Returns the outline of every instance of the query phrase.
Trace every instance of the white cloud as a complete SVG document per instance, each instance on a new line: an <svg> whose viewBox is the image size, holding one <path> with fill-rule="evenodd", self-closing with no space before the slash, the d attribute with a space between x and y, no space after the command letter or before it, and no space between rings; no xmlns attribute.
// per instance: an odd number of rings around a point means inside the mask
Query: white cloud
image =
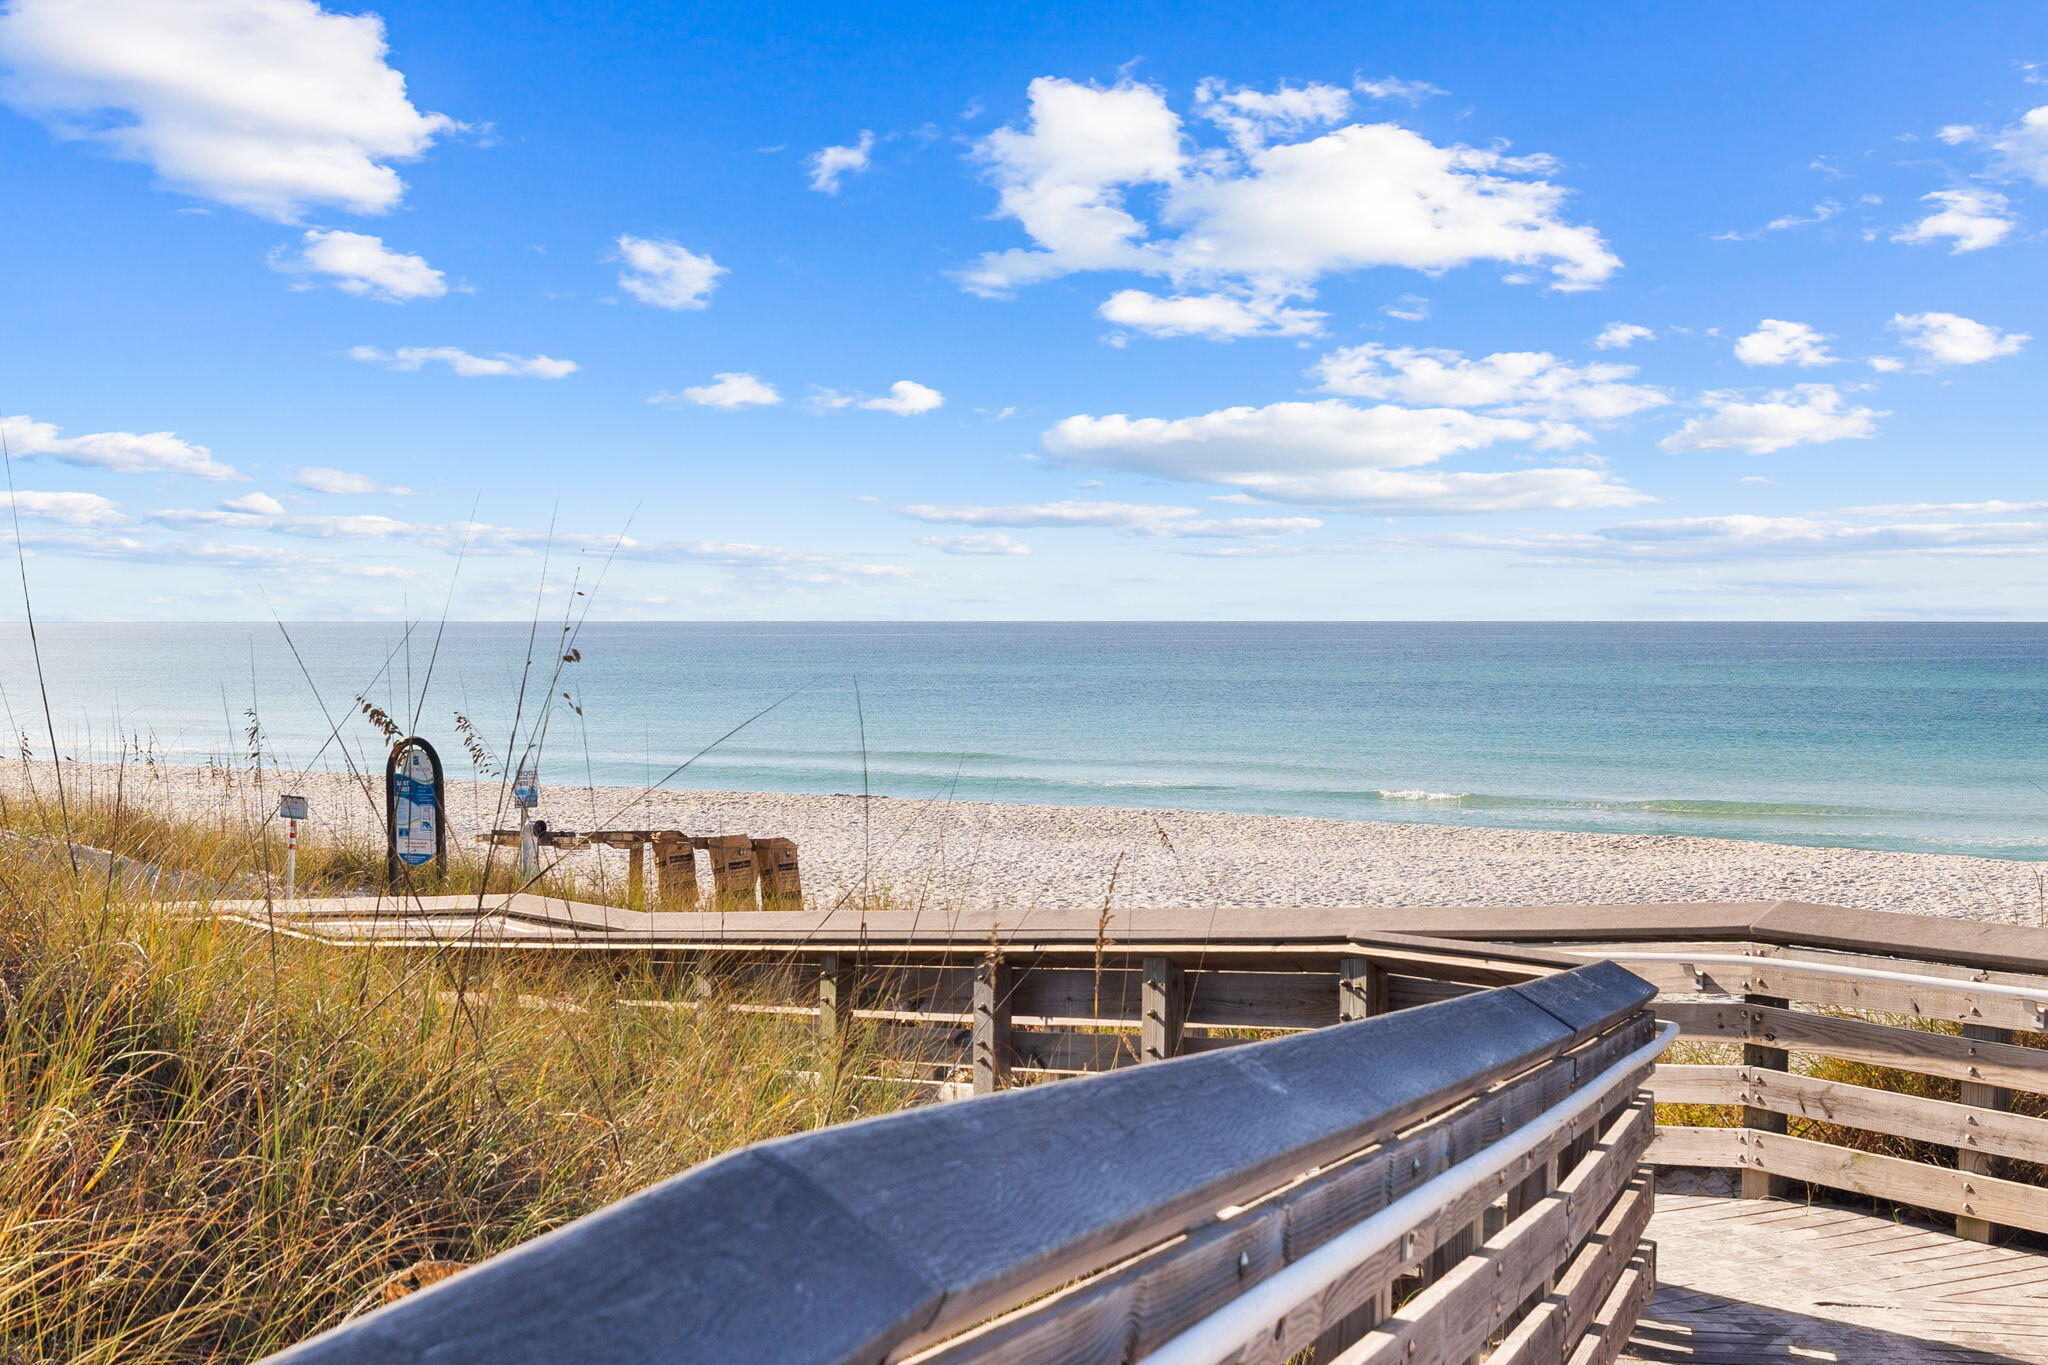
<svg viewBox="0 0 2048 1365"><path fill-rule="evenodd" d="M1230 408L1183 419L1076 416L1057 422L1043 437L1046 449L1067 465L1091 465L1235 487L1272 501L1420 513L1627 505L1647 499L1592 468L1535 469L1503 473L1394 472L1505 441L1536 441L1549 434L1541 424L1447 408L1361 407L1335 400Z"/></svg>
<svg viewBox="0 0 2048 1365"><path fill-rule="evenodd" d="M1045 76L1030 83L1031 116L1023 127L1002 127L978 144L1004 216L1016 219L1035 246L986 254L961 276L967 289L989 295L1079 271L1121 270L1167 277L1181 296L1225 293L1254 310L1277 315L1285 300L1311 298L1321 276L1394 265L1431 273L1486 259L1507 265L1518 282L1546 273L1558 289L1589 288L1606 279L1619 264L1595 231L1562 220L1566 191L1540 177L1552 166L1542 157L1513 157L1497 149L1437 145L1398 124L1352 124L1294 142L1265 139L1342 115L1327 86L1249 92L1206 82L1198 94L1198 112L1227 122L1231 147L1197 146L1158 88L1127 82L1105 89ZM1146 221L1127 194L1153 188ZM1207 328L1186 335L1243 335L1240 330Z"/></svg>
<svg viewBox="0 0 2048 1365"><path fill-rule="evenodd" d="M2018 122L2000 131L1988 141L1995 155L1994 167L2004 174L2030 180L2037 184L2048 185L2048 104L2027 111Z"/></svg>
<svg viewBox="0 0 2048 1365"><path fill-rule="evenodd" d="M938 536L920 537L919 543L952 555L996 555L1011 556L1028 555L1034 552L1029 545L1001 533L978 533L955 536Z"/></svg>
<svg viewBox="0 0 2048 1365"><path fill-rule="evenodd" d="M1619 322L1609 324L1591 339L1591 345L1596 349L1626 349L1638 341L1652 339L1655 333L1650 329L1641 325Z"/></svg>
<svg viewBox="0 0 2048 1365"><path fill-rule="evenodd" d="M1876 419L1890 414L1863 407L1849 407L1836 387L1823 384L1805 384L1769 393L1761 402L1746 402L1737 394L1725 391L1703 395L1709 410L1705 415L1689 419L1679 430L1659 442L1659 448L1672 454L1727 448L1756 456L1795 446L1874 436Z"/></svg>
<svg viewBox="0 0 2048 1365"><path fill-rule="evenodd" d="M396 303L444 296L448 288L444 275L419 256L391 250L376 236L339 230L311 229L305 233L300 251L294 256L281 247L269 254L271 268L282 273L324 276L336 288L353 295Z"/></svg>
<svg viewBox="0 0 2048 1365"><path fill-rule="evenodd" d="M348 350L349 358L370 363L381 363L395 370L418 371L431 362L446 363L456 375L467 377L506 376L561 378L579 370L576 362L539 355L523 357L507 353L478 356L453 347L402 347L389 353L373 346L359 345Z"/></svg>
<svg viewBox="0 0 2048 1365"><path fill-rule="evenodd" d="M1505 352L1474 359L1452 350L1398 347L1369 343L1337 350L1321 358L1311 371L1325 391L1347 396L1444 407L1491 408L1500 416L1551 419L1614 420L1670 401L1667 395L1653 387L1624 383L1638 372L1634 366L1606 363L1575 366L1545 352ZM1559 432L1551 444L1567 443L1572 435Z"/></svg>
<svg viewBox="0 0 2048 1365"><path fill-rule="evenodd" d="M1416 106L1425 99L1449 93L1427 81L1407 81L1392 77L1376 78L1359 78L1354 80L1352 89L1369 98L1383 100L1397 100Z"/></svg>
<svg viewBox="0 0 2048 1365"><path fill-rule="evenodd" d="M951 506L913 505L897 509L904 515L923 522L1025 528L1113 528L1148 537L1234 538L1291 535L1322 527L1324 521L1311 517L1203 518L1195 508L1177 505L1133 504L1102 501L1068 500L1059 502L997 506Z"/></svg>
<svg viewBox="0 0 2048 1365"><path fill-rule="evenodd" d="M2017 502L2002 500L1989 500L1980 502L1887 504L1844 507L1837 510L1844 515L1870 515L1887 516L1910 515L2006 514L2034 512L2048 510L2048 501Z"/></svg>
<svg viewBox="0 0 2048 1365"><path fill-rule="evenodd" d="M1213 78L1199 82L1194 93L1194 113L1216 124L1239 151L1255 151L1277 136L1299 135L1341 120L1349 111L1351 93L1340 87L1314 83L1298 87L1283 84L1269 92L1246 88L1233 88Z"/></svg>
<svg viewBox="0 0 2048 1365"><path fill-rule="evenodd" d="M848 146L829 146L821 149L806 161L810 171L810 189L821 193L837 195L842 177L867 171L875 140L872 131L862 129L856 144Z"/></svg>
<svg viewBox="0 0 2048 1365"><path fill-rule="evenodd" d="M1413 294L1404 294L1394 301L1381 306L1380 312L1397 320L1416 322L1426 320L1431 314L1429 299Z"/></svg>
<svg viewBox="0 0 2048 1365"><path fill-rule="evenodd" d="M1459 544L1509 549L1560 559L1613 559L1652 562L1703 562L1781 558L1867 557L1889 555L1987 557L2048 554L2048 522L1862 525L1803 517L1732 515L1623 523L1591 534L1564 534L1517 537L1462 537Z"/></svg>
<svg viewBox="0 0 2048 1365"><path fill-rule="evenodd" d="M1946 240L1952 242L1951 255L1991 247L2006 238L2015 226L2015 220L2009 216L2009 202L2004 195L1988 190L1971 188L1935 192L1922 196L1922 201L1936 206L1936 211L1893 234L1892 240L1905 243L1928 244Z"/></svg>
<svg viewBox="0 0 2048 1365"><path fill-rule="evenodd" d="M61 135L91 141L128 160L146 163L172 188L283 221L295 221L309 206L328 205L359 213L382 213L398 205L406 187L389 163L417 158L453 121L410 104L403 75L388 65L383 23L375 14L332 14L309 0L15 0L0 17L0 59L13 69L0 92L16 108L45 120Z"/></svg>
<svg viewBox="0 0 2048 1365"><path fill-rule="evenodd" d="M1825 343L1831 338L1806 324L1775 319L1763 319L1755 331L1741 337L1734 343L1734 354L1741 363L1751 366L1792 364L1803 368L1839 363L1841 358L1829 354Z"/></svg>
<svg viewBox="0 0 2048 1365"><path fill-rule="evenodd" d="M4 433L9 454L14 458L46 458L74 466L128 473L172 473L212 480L234 480L242 477L236 469L215 459L207 448L178 438L172 433L105 432L63 438L56 425L22 416L0 417L0 433Z"/></svg>
<svg viewBox="0 0 2048 1365"><path fill-rule="evenodd" d="M913 416L929 412L943 405L944 397L939 391L910 380L898 380L892 386L888 397L867 398L856 405L863 409L886 412L901 416Z"/></svg>
<svg viewBox="0 0 2048 1365"><path fill-rule="evenodd" d="M732 410L752 406L780 405L784 400L773 385L745 372L720 372L715 375L713 383L683 388L679 393L662 392L648 401L671 406L683 403Z"/></svg>
<svg viewBox="0 0 2048 1365"><path fill-rule="evenodd" d="M74 527L103 527L121 524L127 520L116 504L103 496L82 492L0 491L0 508L8 509L11 514Z"/></svg>
<svg viewBox="0 0 2048 1365"><path fill-rule="evenodd" d="M1978 363L2017 353L2031 337L2027 334L2012 332L1951 313L1927 312L1910 315L1898 314L1892 318L1890 326L1901 334L1905 345L1920 352L1931 365L1962 365Z"/></svg>
<svg viewBox="0 0 2048 1365"><path fill-rule="evenodd" d="M671 310L704 309L726 268L716 264L710 256L693 252L673 240L620 235L616 240L617 257L626 267L619 277L619 286L640 302Z"/></svg>
<svg viewBox="0 0 2048 1365"><path fill-rule="evenodd" d="M291 480L295 486L315 492L338 495L380 494L385 495L412 495L412 489L387 485L365 475L327 467L301 467Z"/></svg>
<svg viewBox="0 0 2048 1365"><path fill-rule="evenodd" d="M1163 297L1137 289L1124 289L1110 296L1097 310L1103 319L1155 337L1201 337L1213 340L1230 340L1238 337L1308 335L1320 332L1326 313L1286 307L1277 299L1239 297L1217 293Z"/></svg>
<svg viewBox="0 0 2048 1365"><path fill-rule="evenodd" d="M223 500L219 505L221 510L237 513L249 513L272 516L284 515L287 510L282 503L270 495L259 492L253 492L242 496Z"/></svg>

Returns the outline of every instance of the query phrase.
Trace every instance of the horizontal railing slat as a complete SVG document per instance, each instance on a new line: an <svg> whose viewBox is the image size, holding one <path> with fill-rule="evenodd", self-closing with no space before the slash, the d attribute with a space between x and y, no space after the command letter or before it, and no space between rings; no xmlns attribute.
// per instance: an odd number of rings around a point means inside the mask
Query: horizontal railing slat
<svg viewBox="0 0 2048 1365"><path fill-rule="evenodd" d="M1643 1171L1617 1200L1557 1279L1556 1285L1502 1341L1488 1360L1490 1365L1548 1365L1564 1358L1591 1326L1596 1315L1614 1292L1637 1249L1654 1208L1654 1176Z"/></svg>
<svg viewBox="0 0 2048 1365"><path fill-rule="evenodd" d="M1652 1084L1658 1102L1739 1105L1888 1135L2048 1164L2048 1119L1769 1069L1666 1064L1658 1066Z"/></svg>
<svg viewBox="0 0 2048 1365"><path fill-rule="evenodd" d="M1660 1001L1656 1008L1659 1016L1679 1023L1685 1037L1705 1041L1753 1042L1796 1052L1818 1053L1841 1059L2034 1092L2048 1092L2048 1049L1963 1038L1924 1030L1767 1006L1712 1002Z"/></svg>

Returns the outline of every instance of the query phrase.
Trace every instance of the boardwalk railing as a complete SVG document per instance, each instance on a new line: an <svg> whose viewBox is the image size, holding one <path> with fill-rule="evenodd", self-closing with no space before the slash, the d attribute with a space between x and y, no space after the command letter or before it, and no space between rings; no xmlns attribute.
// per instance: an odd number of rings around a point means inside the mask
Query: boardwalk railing
<svg viewBox="0 0 2048 1365"><path fill-rule="evenodd" d="M1659 1103L1731 1107L1735 1126L1668 1125L1660 1129L1650 1159L1659 1164L1738 1170L1747 1198L1788 1192L1791 1185L1817 1186L1954 1216L1959 1236L1991 1241L2009 1227L2048 1234L2048 1190L2039 1177L2048 1155L2048 1031L2048 929L1786 902L1747 905L1540 907L1410 912L1401 927L1428 934L1533 942L1621 962L1660 987L1657 1012L1692 1042L1727 1046L1726 1060L1665 1063L1652 1082Z"/></svg>
<svg viewBox="0 0 2048 1365"><path fill-rule="evenodd" d="M1314 1346L1320 1362L1463 1362L1494 1342L1493 1362L1611 1361L1653 1281L1652 1250L1640 1241L1652 1198L1640 1165L1654 1128L1644 1085L1669 1034L1648 1012L1653 987L1614 964L1598 963L1427 1005L1242 1046L843 1125L744 1149L670 1180L277 1357L294 1365L479 1362L775 1362L779 1365L866 1365L870 1362L1282 1362Z"/></svg>

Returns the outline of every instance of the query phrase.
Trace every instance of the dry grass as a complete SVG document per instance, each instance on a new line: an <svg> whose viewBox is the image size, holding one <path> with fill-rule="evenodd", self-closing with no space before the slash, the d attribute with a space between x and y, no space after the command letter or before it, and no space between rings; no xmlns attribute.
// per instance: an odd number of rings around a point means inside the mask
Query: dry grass
<svg viewBox="0 0 2048 1365"><path fill-rule="evenodd" d="M720 1008L746 987L727 984L690 1009L630 1008L618 999L681 999L686 983L657 963L626 968L628 979L571 962L534 963L431 954L375 954L262 936L211 921L171 919L108 877L76 873L44 845L0 840L0 1358L14 1365L253 1360L377 1302L383 1285L425 1262L475 1262L727 1149L909 1102L911 1088L881 1081L813 1082L824 1061L809 1019ZM101 797L72 805L69 824L80 840L237 886L257 885L282 855L267 833L221 825L181 826ZM313 894L353 889L375 880L379 860L341 849L302 852L300 888ZM48 801L15 802L3 813L8 827L45 834L62 828ZM435 890L477 886L482 866L466 857ZM866 1041L855 1035L841 1077L869 1070ZM517 1003L523 994L571 1006L542 1011Z"/></svg>

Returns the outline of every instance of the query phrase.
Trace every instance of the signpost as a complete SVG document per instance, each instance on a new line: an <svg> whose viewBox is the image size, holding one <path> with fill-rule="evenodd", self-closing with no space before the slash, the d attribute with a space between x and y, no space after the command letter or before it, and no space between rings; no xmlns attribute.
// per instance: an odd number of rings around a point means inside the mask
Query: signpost
<svg viewBox="0 0 2048 1365"><path fill-rule="evenodd" d="M278 815L288 822L288 834L285 867L285 892L287 900L295 899L295 879L299 821L307 818L308 806L307 798L302 795L285 794L280 796Z"/></svg>
<svg viewBox="0 0 2048 1365"><path fill-rule="evenodd" d="M519 869L522 878L531 878L537 866L537 840L534 833L533 811L539 804L540 790L537 768L523 765L518 771L513 786L513 800L520 809Z"/></svg>
<svg viewBox="0 0 2048 1365"><path fill-rule="evenodd" d="M443 769L438 755L430 743L415 736L402 739L393 749L387 764L386 784L387 826L387 876L396 886L407 873L444 860L446 843Z"/></svg>

